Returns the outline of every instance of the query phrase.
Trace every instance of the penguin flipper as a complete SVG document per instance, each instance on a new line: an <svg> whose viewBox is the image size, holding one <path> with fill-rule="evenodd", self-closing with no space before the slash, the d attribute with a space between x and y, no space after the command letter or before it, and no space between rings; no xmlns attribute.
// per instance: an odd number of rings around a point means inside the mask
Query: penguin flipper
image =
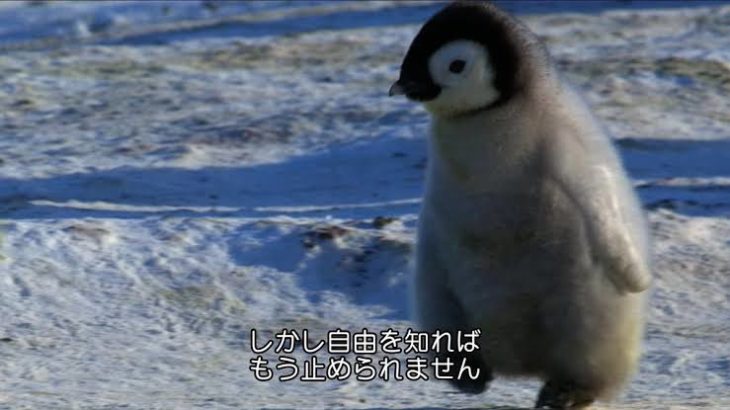
<svg viewBox="0 0 730 410"><path fill-rule="evenodd" d="M589 176L570 177L564 176L553 179L555 186L571 203L582 219L588 239L592 259L597 264L619 291L633 293L642 292L650 286L651 277L644 234L641 220L637 211L630 208L634 201L629 187L622 187L619 175L605 166L594 166Z"/></svg>

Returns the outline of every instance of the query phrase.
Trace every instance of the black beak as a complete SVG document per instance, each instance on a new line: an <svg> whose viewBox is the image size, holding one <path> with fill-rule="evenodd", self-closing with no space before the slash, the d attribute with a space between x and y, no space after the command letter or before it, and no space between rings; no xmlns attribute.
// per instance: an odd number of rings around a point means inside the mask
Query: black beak
<svg viewBox="0 0 730 410"><path fill-rule="evenodd" d="M403 87L399 81L396 81L390 88L388 94L390 97L399 95L403 95L406 94L405 88Z"/></svg>
<svg viewBox="0 0 730 410"><path fill-rule="evenodd" d="M437 85L423 84L417 82L398 80L390 87L389 92L388 91L389 96L405 95L409 99L422 102L430 100L437 97L441 90Z"/></svg>

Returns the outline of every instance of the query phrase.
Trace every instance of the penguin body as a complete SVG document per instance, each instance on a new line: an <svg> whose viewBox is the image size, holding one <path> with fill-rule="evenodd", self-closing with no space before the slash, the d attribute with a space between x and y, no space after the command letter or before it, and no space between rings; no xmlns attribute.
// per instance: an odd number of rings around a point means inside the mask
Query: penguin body
<svg viewBox="0 0 730 410"><path fill-rule="evenodd" d="M540 377L545 382L536 403L539 408L583 408L596 399L610 399L630 377L638 361L643 330L644 291L650 283L648 237L639 203L609 139L575 92L560 79L535 35L515 20L489 4L472 2L451 4L426 23L414 40L401 67L401 76L390 91L423 103L432 116L426 189L419 221L415 272L411 289L416 322L426 331L482 329L479 352L465 358L483 371L479 379L454 381L461 390L474 393L483 391L493 374Z"/></svg>

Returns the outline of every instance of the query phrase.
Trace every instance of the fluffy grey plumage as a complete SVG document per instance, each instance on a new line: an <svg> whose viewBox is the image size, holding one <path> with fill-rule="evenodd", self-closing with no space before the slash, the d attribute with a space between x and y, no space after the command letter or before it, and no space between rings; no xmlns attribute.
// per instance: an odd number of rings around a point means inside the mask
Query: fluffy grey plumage
<svg viewBox="0 0 730 410"><path fill-rule="evenodd" d="M457 386L470 393L483 391L492 374L536 376L546 381L537 401L538 407L580 408L615 394L632 373L638 361L643 330L643 292L650 284L648 237L640 206L613 146L580 98L561 80L536 36L516 20L491 5L472 2L451 4L424 25L405 56L400 75L390 94L406 94L410 99L422 102L432 117L427 185L419 225L416 267L412 289L416 319L425 330L482 328L480 355L468 357L472 365L481 367L485 375L480 381L458 381Z"/></svg>

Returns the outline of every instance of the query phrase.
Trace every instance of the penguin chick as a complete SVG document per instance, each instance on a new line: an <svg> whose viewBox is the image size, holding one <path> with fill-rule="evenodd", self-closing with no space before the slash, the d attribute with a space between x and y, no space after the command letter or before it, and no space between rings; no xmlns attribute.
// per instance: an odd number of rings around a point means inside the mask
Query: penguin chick
<svg viewBox="0 0 730 410"><path fill-rule="evenodd" d="M478 354L440 353L481 369L480 378L455 381L457 388L477 394L485 389L493 374L537 377L545 381L535 404L540 408L584 408L597 399L611 399L632 374L639 358L643 327L644 293L650 283L648 235L639 203L610 141L579 97L560 79L543 46L529 29L489 3L459 2L448 5L425 24L414 39L401 66L400 77L390 90L391 95L401 94L424 105L432 118L426 188L419 221L415 270L411 289L416 322L426 331L482 329Z"/></svg>

